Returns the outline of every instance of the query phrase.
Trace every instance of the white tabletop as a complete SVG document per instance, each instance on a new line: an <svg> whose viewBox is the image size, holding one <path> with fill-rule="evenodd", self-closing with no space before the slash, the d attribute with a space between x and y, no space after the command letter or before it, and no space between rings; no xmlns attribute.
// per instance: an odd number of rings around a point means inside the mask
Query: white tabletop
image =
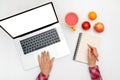
<svg viewBox="0 0 120 80"><path fill-rule="evenodd" d="M0 19L9 16L20 12L34 7L50 1L52 1L54 4L62 29L63 32L67 41L69 48L71 52L71 55L62 58L57 60L55 60L53 68L49 78L49 80L90 80L90 76L88 70L88 65L76 62L72 60L79 32L84 32L81 28L81 23L86 20L90 21L91 25L93 26L96 22L100 21L104 23L105 27L105 31L102 33L96 33L93 29L93 27L88 31L87 32L95 34L101 37L102 39L100 46L98 50L99 54L99 66L102 76L104 80L119 80L120 78L120 51L120 46L119 48L120 42L120 35L119 37L120 31L120 21L119 23L120 15L120 9L119 3L120 5L120 0L52 0L4 0L0 0ZM35 80L35 79L40 71L39 68L31 69L33 70L25 71L23 70L18 56L14 46L13 41L1 28L0 30L0 80ZM65 25L64 20L65 14L66 14L71 11L75 12L77 13L79 17L79 21L77 25L77 31L73 32L69 27ZM94 21L92 21L88 20L87 15L89 11L90 11L93 10L97 12L98 16L98 18Z"/></svg>

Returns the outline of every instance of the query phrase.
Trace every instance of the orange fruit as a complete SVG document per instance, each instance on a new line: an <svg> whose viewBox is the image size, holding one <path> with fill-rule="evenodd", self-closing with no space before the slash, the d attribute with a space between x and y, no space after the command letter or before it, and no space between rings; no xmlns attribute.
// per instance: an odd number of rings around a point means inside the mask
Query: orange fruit
<svg viewBox="0 0 120 80"><path fill-rule="evenodd" d="M88 13L88 17L90 20L94 20L98 17L97 16L96 12L92 11Z"/></svg>

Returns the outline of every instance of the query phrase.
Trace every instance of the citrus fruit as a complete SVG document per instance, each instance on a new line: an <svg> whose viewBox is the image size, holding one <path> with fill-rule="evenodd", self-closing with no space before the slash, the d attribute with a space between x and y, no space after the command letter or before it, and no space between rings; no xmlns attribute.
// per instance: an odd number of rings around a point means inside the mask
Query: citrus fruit
<svg viewBox="0 0 120 80"><path fill-rule="evenodd" d="M98 17L97 16L96 12L92 11L88 13L88 17L90 20L94 20Z"/></svg>

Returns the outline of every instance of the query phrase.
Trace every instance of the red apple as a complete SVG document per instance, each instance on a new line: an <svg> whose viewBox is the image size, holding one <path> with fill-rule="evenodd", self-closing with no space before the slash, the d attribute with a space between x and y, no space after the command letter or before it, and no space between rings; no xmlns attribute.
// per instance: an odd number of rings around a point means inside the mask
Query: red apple
<svg viewBox="0 0 120 80"><path fill-rule="evenodd" d="M82 23L82 26L83 30L89 30L91 26L89 22L87 21L86 21Z"/></svg>
<svg viewBox="0 0 120 80"><path fill-rule="evenodd" d="M104 30L104 26L102 22L97 22L94 26L94 30L99 33L103 32Z"/></svg>

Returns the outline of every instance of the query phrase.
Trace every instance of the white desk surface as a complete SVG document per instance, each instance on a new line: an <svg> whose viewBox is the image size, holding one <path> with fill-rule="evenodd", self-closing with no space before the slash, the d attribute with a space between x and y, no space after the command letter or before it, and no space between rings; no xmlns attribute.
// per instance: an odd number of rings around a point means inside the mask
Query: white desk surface
<svg viewBox="0 0 120 80"><path fill-rule="evenodd" d="M76 62L72 60L74 51L75 49L76 42L78 37L77 37L79 32L85 32L81 29L80 25L84 20L88 20L87 17L87 13L92 10L96 11L98 14L98 19L94 21L90 21L92 25L96 22L98 21L102 21L103 22L105 26L105 30L103 33L99 34L95 32L94 31L92 27L88 32L95 34L101 37L102 39L100 46L98 50L99 54L99 66L102 76L104 80L120 80L120 46L120 35L120 8L120 0L52 0L4 0L0 0L0 19L17 13L34 7L47 2L51 1L53 2L58 15L61 26L71 52L71 55L62 58L57 60L55 60L53 68L49 78L49 80L90 80L90 78L88 70L88 65ZM1 29L0 30L0 80L35 80L40 70L37 68L27 71L25 71L22 69L20 61L11 38ZM78 28L76 32L73 32L70 28L65 25L64 21L64 17L66 13L72 11L76 12L79 16L79 23L77 24L77 28Z"/></svg>

